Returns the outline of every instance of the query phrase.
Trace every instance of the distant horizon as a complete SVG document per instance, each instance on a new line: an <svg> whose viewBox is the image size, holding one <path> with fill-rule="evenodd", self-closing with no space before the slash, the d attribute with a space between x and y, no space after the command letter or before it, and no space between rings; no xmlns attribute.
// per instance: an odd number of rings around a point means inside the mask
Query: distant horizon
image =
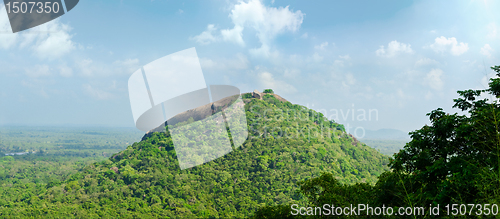
<svg viewBox="0 0 500 219"><path fill-rule="evenodd" d="M114 126L93 124L66 124L62 125L52 124L33 124L29 125L23 124L0 124L0 128L24 128L22 127L31 128L116 128L133 129L139 132L143 132L135 127L129 126ZM365 129L365 131L369 132L390 131L395 131L403 133L407 133L402 130L390 128L383 128L375 130L369 129ZM354 133L349 133L352 134Z"/></svg>
<svg viewBox="0 0 500 219"><path fill-rule="evenodd" d="M130 126L114 126L108 125L88 124L65 124L61 125L57 124L0 124L0 128L19 127L31 127L36 128L34 127L47 128L125 128L136 129L136 127ZM139 130L137 129L137 131L141 131Z"/></svg>

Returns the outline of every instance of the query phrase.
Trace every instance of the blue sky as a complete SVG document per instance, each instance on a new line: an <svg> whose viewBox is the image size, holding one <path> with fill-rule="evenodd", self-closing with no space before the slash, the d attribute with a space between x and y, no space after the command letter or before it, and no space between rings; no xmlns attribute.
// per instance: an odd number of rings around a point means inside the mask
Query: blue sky
<svg viewBox="0 0 500 219"><path fill-rule="evenodd" d="M71 125L134 126L127 90L127 78L143 65L169 54L195 46L208 84L230 84L238 87L244 92L271 88L288 100L321 111L328 117L351 127L351 134L356 127L367 129L395 128L408 132L419 128L428 122L426 113L441 106L450 113L457 90L482 89L493 74L488 66L499 65L500 15L496 10L500 5L497 1L239 1L168 1L158 0L124 1L81 1L73 10L61 17L38 27L15 34L11 33L4 6L0 5L0 125ZM376 110L379 115L368 118L368 110Z"/></svg>

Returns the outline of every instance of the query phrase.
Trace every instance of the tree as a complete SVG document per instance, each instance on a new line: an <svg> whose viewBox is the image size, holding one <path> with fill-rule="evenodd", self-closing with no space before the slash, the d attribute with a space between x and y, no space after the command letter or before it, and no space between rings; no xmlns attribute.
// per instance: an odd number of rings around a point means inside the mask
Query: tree
<svg viewBox="0 0 500 219"><path fill-rule="evenodd" d="M422 202L419 204L474 203L498 201L500 184L500 137L499 128L500 112L498 98L500 94L500 79L491 78L489 88L485 90L474 90L458 91L460 98L454 99L455 107L467 112L467 115L449 114L439 108L427 114L431 122L430 126L425 126L411 133L412 140L390 161L390 166L406 185L411 188L406 198L410 202ZM495 100L481 99L477 100L481 94L491 94ZM500 78L500 65L492 68Z"/></svg>
<svg viewBox="0 0 500 219"><path fill-rule="evenodd" d="M262 92L265 93L274 94L274 91L271 89L266 89Z"/></svg>
<svg viewBox="0 0 500 219"><path fill-rule="evenodd" d="M410 133L412 140L390 160L389 166L393 170L381 173L375 186L364 184L345 185L338 182L331 174L325 173L319 177L300 182L300 193L305 196L311 206L321 206L325 204L333 204L339 206L345 206L351 204L367 203L374 206L401 207L419 207L440 204L442 211L447 204L468 204L472 203L485 204L498 204L500 200L500 106L498 99L500 95L500 78L491 78L488 89L459 91L460 98L454 99L454 107L466 112L466 115L450 114L439 108L428 113L431 124ZM286 215L285 206L263 207L256 214L263 218L275 218ZM495 100L478 99L483 94L490 94ZM350 166L345 166L343 162L339 160L342 170L349 170ZM500 76L500 66L495 66L491 68ZM447 212L439 212L442 217L447 217ZM392 216L398 218L401 216Z"/></svg>
<svg viewBox="0 0 500 219"><path fill-rule="evenodd" d="M244 93L242 96L243 99L248 99L253 97L252 94L253 93Z"/></svg>

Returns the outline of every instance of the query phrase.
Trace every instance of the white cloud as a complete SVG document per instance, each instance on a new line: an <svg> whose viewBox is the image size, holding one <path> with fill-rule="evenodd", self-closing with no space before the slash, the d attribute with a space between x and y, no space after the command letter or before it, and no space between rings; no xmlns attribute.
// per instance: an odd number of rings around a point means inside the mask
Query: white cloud
<svg viewBox="0 0 500 219"><path fill-rule="evenodd" d="M269 55L268 49L269 50L271 42L277 35L286 31L296 32L299 29L303 21L304 14L299 9L295 12L291 11L288 6L284 8L282 7L277 8L264 6L260 0L251 0L247 2L242 1L235 5L229 16L232 20L234 27L231 29L222 30L221 33L224 41L231 41L243 46L245 45L242 37L242 33L245 27L248 26L254 29L257 33L261 45L260 49L255 50L255 54Z"/></svg>
<svg viewBox="0 0 500 219"><path fill-rule="evenodd" d="M298 90L293 86L283 81L277 80L275 79L271 73L267 72L262 72L258 74L258 79L260 83L264 88L268 88L272 89L277 93L288 93L286 94L294 93Z"/></svg>
<svg viewBox="0 0 500 219"><path fill-rule="evenodd" d="M110 99L114 97L114 95L110 93L97 88L95 88L89 84L84 84L83 87L84 91L93 97L98 99L103 100Z"/></svg>
<svg viewBox="0 0 500 219"><path fill-rule="evenodd" d="M271 55L271 51L268 45L262 45L262 46L258 48L254 48L249 50L250 54L255 57L269 57Z"/></svg>
<svg viewBox="0 0 500 219"><path fill-rule="evenodd" d="M443 36L436 38L434 43L430 45L431 49L438 53L442 53L449 50L451 54L457 56L462 54L466 52L469 48L467 43L463 43L463 42L458 43L457 39L455 37L447 38Z"/></svg>
<svg viewBox="0 0 500 219"><path fill-rule="evenodd" d="M59 23L56 21L43 24L37 27L33 28L32 32L40 31L38 38L33 48L36 54L40 57L56 58L66 54L75 48L74 44L71 40L72 37L69 32L71 28L67 25Z"/></svg>
<svg viewBox="0 0 500 219"><path fill-rule="evenodd" d="M217 41L217 39L213 34L217 29L214 24L210 24L207 26L207 30L201 33L201 34L191 38L189 39L194 40L198 43L205 45L212 43Z"/></svg>
<svg viewBox="0 0 500 219"><path fill-rule="evenodd" d="M315 49L319 50L323 50L327 47L329 43L328 42L325 42L321 43L321 44L314 47Z"/></svg>
<svg viewBox="0 0 500 219"><path fill-rule="evenodd" d="M35 65L34 67L28 68L25 69L25 73L30 77L35 78L47 76L50 76L51 74L50 69L48 65Z"/></svg>
<svg viewBox="0 0 500 219"><path fill-rule="evenodd" d="M426 76L424 79L424 84L435 90L440 90L442 89L444 84L443 79L443 71L440 69L432 69Z"/></svg>
<svg viewBox="0 0 500 219"><path fill-rule="evenodd" d="M302 33L301 38L306 39L308 38L308 33L307 32L303 34Z"/></svg>
<svg viewBox="0 0 500 219"><path fill-rule="evenodd" d="M31 48L37 57L52 59L60 57L66 54L75 48L75 43L71 40L72 36L68 33L71 31L71 26L60 23L58 19L51 21L22 32L22 34L12 32L6 11L2 4L0 7L0 49L8 49L15 46L18 42L20 48Z"/></svg>
<svg viewBox="0 0 500 219"><path fill-rule="evenodd" d="M393 40L395 41L391 41L388 45L386 50L383 45L379 47L381 48L375 51L377 56L388 57L392 57L398 54L402 53L406 53L411 54L415 52L411 49L411 45L398 42L399 41Z"/></svg>
<svg viewBox="0 0 500 219"><path fill-rule="evenodd" d="M66 54L75 48L75 43L71 41L72 36L68 33L71 31L71 26L60 23L58 19L41 25L40 25L25 31L20 36L20 48L31 48L38 57L43 58L47 58L52 59L60 57Z"/></svg>
<svg viewBox="0 0 500 219"><path fill-rule="evenodd" d="M491 57L491 53L494 51L489 44L485 44L481 49L480 52L481 54L488 57L489 58Z"/></svg>
<svg viewBox="0 0 500 219"><path fill-rule="evenodd" d="M242 37L242 32L244 28L240 26L236 26L232 29L221 30L221 33L224 41L228 41L233 42L241 46L245 46L245 43Z"/></svg>
<svg viewBox="0 0 500 219"><path fill-rule="evenodd" d="M415 66L422 66L431 65L435 65L439 64L439 62L435 60L427 58L423 58L416 61Z"/></svg>

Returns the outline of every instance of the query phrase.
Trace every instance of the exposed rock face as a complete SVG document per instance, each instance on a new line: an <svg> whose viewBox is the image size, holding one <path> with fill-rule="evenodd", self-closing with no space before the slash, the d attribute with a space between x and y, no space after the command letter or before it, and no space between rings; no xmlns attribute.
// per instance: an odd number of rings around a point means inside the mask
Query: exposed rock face
<svg viewBox="0 0 500 219"><path fill-rule="evenodd" d="M254 90L252 94L253 98L261 99L262 100L263 95L264 94L256 90Z"/></svg>
<svg viewBox="0 0 500 219"><path fill-rule="evenodd" d="M166 121L165 123L156 128L149 131L143 136L143 140L150 136L154 132L165 132L165 126L170 125L174 125L180 122L184 122L191 118L195 121L202 120L216 113L221 111L231 105L241 95L233 95L235 96L230 96L209 104L204 105L196 108L188 110L184 112L180 113Z"/></svg>
<svg viewBox="0 0 500 219"><path fill-rule="evenodd" d="M290 102L288 101L282 97L276 94L272 93L264 93L257 91L259 90L254 90L252 93L252 97L258 99L262 100L265 95L268 94L273 96L279 100L283 102Z"/></svg>
<svg viewBox="0 0 500 219"><path fill-rule="evenodd" d="M290 102L288 101L282 97L277 94L270 94L272 95L279 100L283 102Z"/></svg>
<svg viewBox="0 0 500 219"><path fill-rule="evenodd" d="M143 136L143 140L150 136L154 132L165 132L165 126L170 125L174 125L180 122L186 121L190 118L192 118L196 121L204 119L216 113L221 111L233 103L240 96L238 95L227 97L218 101L195 108L179 114L171 118L163 124L156 128L149 131ZM262 100L266 93L259 92L258 90L255 90L251 93L253 98ZM279 100L283 102L288 102L287 100L276 94L268 94L273 96ZM246 104L250 100L244 100Z"/></svg>

